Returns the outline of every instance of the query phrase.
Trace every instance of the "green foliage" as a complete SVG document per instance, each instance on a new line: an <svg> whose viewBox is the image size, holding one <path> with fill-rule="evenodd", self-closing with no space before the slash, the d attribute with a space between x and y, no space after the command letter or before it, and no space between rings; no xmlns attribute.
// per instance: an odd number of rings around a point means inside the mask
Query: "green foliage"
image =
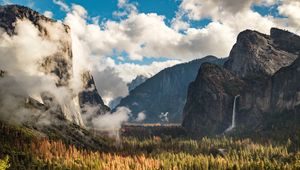
<svg viewBox="0 0 300 170"><path fill-rule="evenodd" d="M10 167L9 160L9 156L5 156L4 159L0 159L0 170L5 170L9 168Z"/></svg>
<svg viewBox="0 0 300 170"><path fill-rule="evenodd" d="M51 140L44 138L28 137L30 133L26 130L8 126L0 124L0 157L4 157L4 162L8 166L8 158L4 156L9 154L9 158L10 169L94 169L120 169L124 170L129 169L159 169L163 170L176 169L264 169L300 169L300 151L296 148L290 149L293 145L293 139L288 139L282 144L269 142L263 143L258 143L254 142L250 139L244 139L223 137L207 138L207 137L195 140L182 138L171 138L167 136L160 137L156 136L147 138L123 137L120 145L116 146L112 141L110 145L104 143L105 150L89 150L85 148L79 148L73 145L68 145L64 142L59 140Z"/></svg>

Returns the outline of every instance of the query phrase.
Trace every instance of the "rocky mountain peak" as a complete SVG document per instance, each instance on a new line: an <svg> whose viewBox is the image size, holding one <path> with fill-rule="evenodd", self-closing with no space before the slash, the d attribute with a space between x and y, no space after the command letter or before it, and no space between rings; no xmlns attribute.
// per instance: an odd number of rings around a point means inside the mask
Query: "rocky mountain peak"
<svg viewBox="0 0 300 170"><path fill-rule="evenodd" d="M241 32L238 36L236 44L233 47L230 53L229 60L225 64L225 68L226 68L241 77L251 77L259 75L260 76L271 76L282 67L288 66L297 58L297 54L295 53L297 46L291 49L288 49L285 44L285 40L279 37L286 35L284 34L293 35L283 30L273 28L271 31L272 32L272 36L260 33L256 31L248 30ZM292 36L295 39L300 38L297 36Z"/></svg>
<svg viewBox="0 0 300 170"><path fill-rule="evenodd" d="M42 27L39 22L40 21L42 20L48 22L55 22L55 20L48 18L29 8L24 6L16 5L3 5L5 6L0 6L0 27L2 28L10 35L14 34L14 31L15 23L17 20L18 19L27 19L31 21L35 26L39 27L40 31L42 28ZM70 28L66 25L65 25L64 26L67 32L69 29Z"/></svg>

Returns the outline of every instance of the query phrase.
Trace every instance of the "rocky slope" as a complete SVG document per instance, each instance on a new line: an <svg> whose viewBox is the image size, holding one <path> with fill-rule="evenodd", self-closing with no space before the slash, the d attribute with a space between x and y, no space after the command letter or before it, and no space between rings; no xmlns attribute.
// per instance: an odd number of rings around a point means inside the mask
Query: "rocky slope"
<svg viewBox="0 0 300 170"><path fill-rule="evenodd" d="M242 130L254 131L261 129L267 118L266 114L270 114L276 112L281 112L295 109L298 105L300 101L298 95L300 90L297 81L300 77L298 72L299 68L299 59L297 59L300 51L300 37L287 31L282 30L272 27L270 36L255 31L247 30L240 33L235 44L232 49L228 60L221 69L216 66L211 66L205 70L200 70L197 79L190 85L188 95L188 100L185 106L184 113L185 117L183 123L184 127L193 134L200 135L214 135L223 133L230 124L232 117L233 100L235 95L240 95L237 102L237 112L236 119L237 125L236 129ZM230 75L237 78L233 83L230 77L224 78L224 75ZM208 82L207 77L214 78ZM215 100L211 100L213 95ZM203 97L204 93L207 98Z"/></svg>
<svg viewBox="0 0 300 170"><path fill-rule="evenodd" d="M146 116L145 122L157 123L162 121L160 117L161 113L168 115L168 119L170 123L180 123L182 120L182 112L184 104L186 100L186 94L188 85L191 81L195 79L198 70L202 63L207 62L218 64L223 64L226 59L218 59L212 56L207 56L207 57L200 59L195 60L187 63L177 65L163 70L157 74L152 77L148 79L143 83L131 91L127 97L123 98L118 106L125 106L132 110L133 117L136 117L139 112L144 112Z"/></svg>
<svg viewBox="0 0 300 170"><path fill-rule="evenodd" d="M44 91L39 94L38 98L41 98L41 101L37 101L28 94L27 99L24 104L27 107L34 109L38 112L42 112L34 120L38 121L38 119L44 116L51 115L52 118L57 118L67 120L80 126L84 126L83 119L82 120L81 110L85 105L90 104L88 105L99 107L99 114L102 114L108 110L110 110L104 104L96 89L95 84L91 75L87 73L82 73L82 92L76 94L72 88L71 81L73 77L73 67L70 30L68 26L48 18L26 7L15 5L0 6L0 27L10 36L18 36L16 32L16 22L21 20L26 21L38 29L38 37L43 40L56 44L58 47L54 54L47 56L37 56L41 58L36 62L39 64L38 69L41 73L51 77L58 90L63 88L65 94L60 94L71 98L57 100L59 95L54 93L50 90ZM3 70L1 73L1 85L5 80L11 76L4 76L11 74ZM5 86L2 86L0 91L7 94ZM8 106L1 100L2 107L0 108L2 111L4 107ZM53 30L57 31L53 34ZM21 102L24 99L20 99Z"/></svg>

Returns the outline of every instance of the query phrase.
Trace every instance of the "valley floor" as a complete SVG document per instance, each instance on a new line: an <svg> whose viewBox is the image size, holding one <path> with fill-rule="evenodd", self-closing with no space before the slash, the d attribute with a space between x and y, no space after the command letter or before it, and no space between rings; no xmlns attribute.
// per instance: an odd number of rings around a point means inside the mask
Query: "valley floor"
<svg viewBox="0 0 300 170"><path fill-rule="evenodd" d="M76 169L80 170L85 169L105 169L110 170L143 169L175 169L242 169L300 169L300 151L294 148L290 139L284 143L278 144L268 142L262 143L256 143L249 139L237 139L226 137L193 139L181 138L175 138L167 135L163 136L151 136L143 138L133 137L129 135L121 137L121 141L117 142L111 139L105 138L97 138L102 144L101 148L95 150L91 150L81 147L77 147L73 145L68 145L66 141L56 140L52 140L39 136L38 138L35 131L24 127L14 126L0 123L0 159L0 169L6 169L9 165L9 169L17 170L26 169Z"/></svg>

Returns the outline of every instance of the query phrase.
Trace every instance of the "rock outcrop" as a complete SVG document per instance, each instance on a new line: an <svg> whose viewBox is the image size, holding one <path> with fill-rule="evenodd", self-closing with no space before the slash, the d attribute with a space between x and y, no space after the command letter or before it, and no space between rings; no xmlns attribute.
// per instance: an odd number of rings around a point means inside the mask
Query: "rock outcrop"
<svg viewBox="0 0 300 170"><path fill-rule="evenodd" d="M201 136L222 134L231 122L233 102L235 95L241 95L238 99L236 118L237 120L237 128L240 130L256 130L261 128L266 118L265 113L277 112L294 109L299 105L300 100L299 96L300 88L297 82L299 79L299 60L298 58L300 50L300 37L287 31L282 30L272 27L270 36L255 31L247 30L240 33L227 61L224 65L223 69L213 66L208 67L207 70L200 70L196 79L189 87L188 99L184 111L184 118L183 125L191 134L195 134ZM231 82L229 77L224 78L225 75L230 75L236 77L234 83ZM213 80L207 81L203 81L210 76ZM233 92L223 92L230 88ZM215 96L215 100L209 100ZM205 99L204 95L208 98Z"/></svg>
<svg viewBox="0 0 300 170"><path fill-rule="evenodd" d="M123 98L118 106L125 106L129 108L132 112L135 118L139 112L143 112L146 114L146 118L143 122L158 123L162 121L160 117L161 114L167 115L169 123L182 123L182 112L186 99L188 84L195 79L198 70L202 63L207 62L218 64L222 65L226 59L218 59L212 56L208 56L201 59L198 59L187 63L181 64L176 65L172 67L164 69L135 88L130 93L127 97Z"/></svg>

